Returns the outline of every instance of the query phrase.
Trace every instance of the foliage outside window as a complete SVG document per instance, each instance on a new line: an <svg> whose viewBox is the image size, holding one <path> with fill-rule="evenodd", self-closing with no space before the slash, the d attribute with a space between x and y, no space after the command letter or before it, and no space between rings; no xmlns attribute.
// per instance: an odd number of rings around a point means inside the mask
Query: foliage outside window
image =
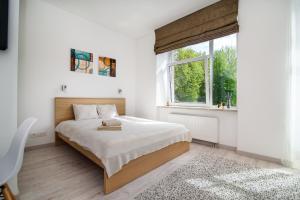
<svg viewBox="0 0 300 200"><path fill-rule="evenodd" d="M169 64L171 95L171 99L172 103L180 103L212 105L216 105L227 102L227 95L231 95L231 105L236 107L237 103L236 99L237 95L236 86L237 82L236 78L237 64L236 34L234 34L211 41L197 44L182 48L169 52L170 59L169 60Z"/></svg>

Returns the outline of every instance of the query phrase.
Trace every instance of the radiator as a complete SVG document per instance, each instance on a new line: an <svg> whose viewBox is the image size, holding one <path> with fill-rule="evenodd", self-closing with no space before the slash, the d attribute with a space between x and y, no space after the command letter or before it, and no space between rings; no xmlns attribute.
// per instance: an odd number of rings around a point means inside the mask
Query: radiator
<svg viewBox="0 0 300 200"><path fill-rule="evenodd" d="M186 114L180 113L171 113L169 114L168 115L168 121L170 122L182 124L186 126L191 132L193 139L196 139L210 142L214 143L218 143L218 129L219 131L218 124L218 118L214 117L210 117L197 115Z"/></svg>

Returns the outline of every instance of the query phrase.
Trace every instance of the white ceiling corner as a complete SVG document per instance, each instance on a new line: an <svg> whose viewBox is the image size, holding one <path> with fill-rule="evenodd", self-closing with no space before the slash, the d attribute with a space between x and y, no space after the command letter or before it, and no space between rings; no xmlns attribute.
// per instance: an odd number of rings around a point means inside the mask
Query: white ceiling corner
<svg viewBox="0 0 300 200"><path fill-rule="evenodd" d="M49 3L55 6L91 21L117 32L119 32L135 39L137 39L164 25L191 13L213 3L219 0L45 0Z"/></svg>

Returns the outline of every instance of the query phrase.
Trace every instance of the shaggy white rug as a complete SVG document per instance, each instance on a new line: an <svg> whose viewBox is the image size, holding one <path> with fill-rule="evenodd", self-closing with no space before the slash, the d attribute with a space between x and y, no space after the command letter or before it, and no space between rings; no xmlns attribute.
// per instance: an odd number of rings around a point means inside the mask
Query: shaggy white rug
<svg viewBox="0 0 300 200"><path fill-rule="evenodd" d="M300 199L300 172L283 168L276 169L256 168L249 165L226 159L217 155L212 152L200 154L187 164L172 173L158 183L145 190L145 191L135 197L136 200L213 200L229 200L233 199L237 200L284 199Z"/></svg>

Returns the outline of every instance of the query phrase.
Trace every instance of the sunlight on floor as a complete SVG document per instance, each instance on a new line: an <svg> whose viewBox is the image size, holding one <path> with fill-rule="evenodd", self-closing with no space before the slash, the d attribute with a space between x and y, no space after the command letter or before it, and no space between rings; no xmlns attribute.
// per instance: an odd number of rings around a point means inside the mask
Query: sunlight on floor
<svg viewBox="0 0 300 200"><path fill-rule="evenodd" d="M263 179L244 182L241 182L243 183L239 185L239 187L252 192L263 192L271 190L275 190L275 189L279 191L285 189L290 188L299 184L299 176L295 176L291 177L287 176L278 177L274 176L276 177L263 177L261 178Z"/></svg>
<svg viewBox="0 0 300 200"><path fill-rule="evenodd" d="M246 193L257 194L262 194L266 192L275 191L276 189L276 197L282 197L286 195L286 190L294 187L300 184L300 174L296 175L289 171L282 169L253 169L244 171L216 176L209 176L205 178L187 179L186 182L196 188L213 194L223 199L242 199L247 198Z"/></svg>
<svg viewBox="0 0 300 200"><path fill-rule="evenodd" d="M256 179L262 176L270 176L276 174L289 175L293 174L291 173L283 170L277 169L252 169L250 170L244 171L236 173L232 173L219 176L214 176L214 178L226 181L227 182L244 181Z"/></svg>
<svg viewBox="0 0 300 200"><path fill-rule="evenodd" d="M221 199L227 200L232 199L238 199L240 200L247 199L247 195L243 194L245 193L240 192L233 188L227 187L223 185L216 185L216 186L206 189L205 191L212 193L217 197L219 197ZM214 198L217 199L219 199L218 198Z"/></svg>
<svg viewBox="0 0 300 200"><path fill-rule="evenodd" d="M203 189L214 185L215 183L216 182L208 181L209 180L198 178L200 179L190 179L186 180L186 182L200 189Z"/></svg>

